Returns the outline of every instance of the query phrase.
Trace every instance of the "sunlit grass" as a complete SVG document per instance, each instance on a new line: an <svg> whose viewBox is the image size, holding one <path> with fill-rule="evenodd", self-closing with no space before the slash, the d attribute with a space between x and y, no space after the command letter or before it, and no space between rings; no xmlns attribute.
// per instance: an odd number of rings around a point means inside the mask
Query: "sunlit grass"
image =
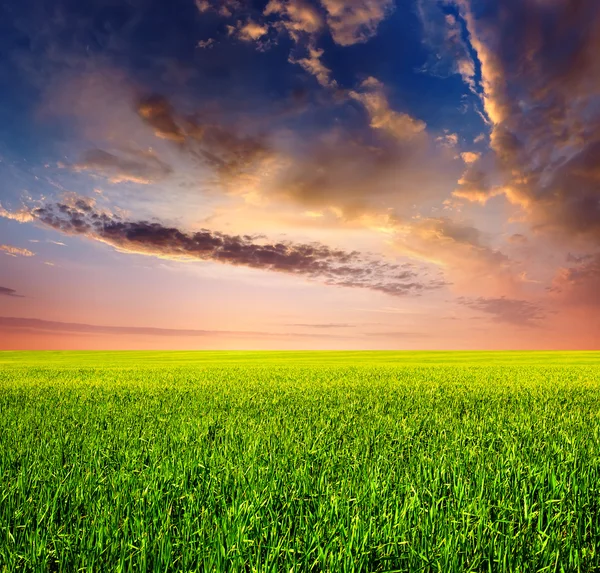
<svg viewBox="0 0 600 573"><path fill-rule="evenodd" d="M183 353L174 357L159 353L45 355L2 353L0 371L0 571L437 571L442 572L599 571L600 562L600 353L497 355L490 365L474 356L401 353L251 354Z"/></svg>

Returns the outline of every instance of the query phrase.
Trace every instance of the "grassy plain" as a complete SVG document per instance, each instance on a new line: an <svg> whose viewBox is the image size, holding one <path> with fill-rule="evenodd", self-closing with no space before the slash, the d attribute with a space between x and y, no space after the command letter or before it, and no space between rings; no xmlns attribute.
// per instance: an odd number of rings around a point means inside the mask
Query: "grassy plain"
<svg viewBox="0 0 600 573"><path fill-rule="evenodd" d="M450 353L334 352L250 353L228 352L24 353L0 352L0 571L215 571L300 572L304 571L517 572L543 571L600 572L600 353Z"/></svg>

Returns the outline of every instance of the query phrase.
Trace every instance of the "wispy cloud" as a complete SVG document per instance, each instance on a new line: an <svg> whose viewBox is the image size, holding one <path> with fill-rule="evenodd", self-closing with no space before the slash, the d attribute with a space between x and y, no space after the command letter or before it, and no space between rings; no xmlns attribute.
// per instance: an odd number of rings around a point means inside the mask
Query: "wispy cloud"
<svg viewBox="0 0 600 573"><path fill-rule="evenodd" d="M357 325L345 323L292 323L285 326L306 328L323 329L351 328L355 327Z"/></svg>
<svg viewBox="0 0 600 573"><path fill-rule="evenodd" d="M486 239L486 235L474 226L445 217L429 217L396 223L395 245L400 252L443 266L450 279L462 289L471 290L480 289L501 294L508 289L513 289L517 280L511 259L506 254L490 245Z"/></svg>
<svg viewBox="0 0 600 573"><path fill-rule="evenodd" d="M172 168L161 160L153 152L143 152L125 151L117 155L101 149L93 149L84 153L80 161L70 166L75 171L86 171L106 177L112 183L131 182L141 184L148 184L162 180L172 173Z"/></svg>
<svg viewBox="0 0 600 573"><path fill-rule="evenodd" d="M538 326L540 322L546 317L543 307L536 303L524 300L503 297L493 298L480 297L476 298L464 298L462 297L458 299L459 304L466 306L473 310L490 315L496 321L521 326Z"/></svg>
<svg viewBox="0 0 600 573"><path fill-rule="evenodd" d="M12 297L23 298L23 296L18 294L16 290L6 287L0 286L0 296L8 296Z"/></svg>
<svg viewBox="0 0 600 573"><path fill-rule="evenodd" d="M0 329L4 330L21 331L41 333L68 333L98 335L171 337L205 337L212 338L216 337L241 338L276 338L287 337L292 338L297 337L301 338L312 337L313 335L306 333L243 331L162 328L125 326L115 326L75 323L26 318L8 317L0 317Z"/></svg>

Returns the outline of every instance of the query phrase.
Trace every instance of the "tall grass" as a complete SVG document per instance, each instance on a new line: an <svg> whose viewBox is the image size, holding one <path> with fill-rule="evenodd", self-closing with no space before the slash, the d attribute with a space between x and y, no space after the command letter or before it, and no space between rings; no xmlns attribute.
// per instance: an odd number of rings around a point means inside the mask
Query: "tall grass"
<svg viewBox="0 0 600 573"><path fill-rule="evenodd" d="M20 367L0 368L0 571L244 571L277 572L290 571L583 572L600 571L600 367L596 365L564 366L408 366L270 363L266 360L246 363L162 368Z"/></svg>

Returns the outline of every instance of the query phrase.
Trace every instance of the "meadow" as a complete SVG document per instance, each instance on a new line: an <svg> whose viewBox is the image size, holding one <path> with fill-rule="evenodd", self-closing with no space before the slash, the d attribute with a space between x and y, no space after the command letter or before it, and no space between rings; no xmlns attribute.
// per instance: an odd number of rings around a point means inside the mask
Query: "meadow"
<svg viewBox="0 0 600 573"><path fill-rule="evenodd" d="M380 352L283 353L199 352L31 353L1 352L0 357L0 571L292 572L600 572L600 352L556 353Z"/></svg>

